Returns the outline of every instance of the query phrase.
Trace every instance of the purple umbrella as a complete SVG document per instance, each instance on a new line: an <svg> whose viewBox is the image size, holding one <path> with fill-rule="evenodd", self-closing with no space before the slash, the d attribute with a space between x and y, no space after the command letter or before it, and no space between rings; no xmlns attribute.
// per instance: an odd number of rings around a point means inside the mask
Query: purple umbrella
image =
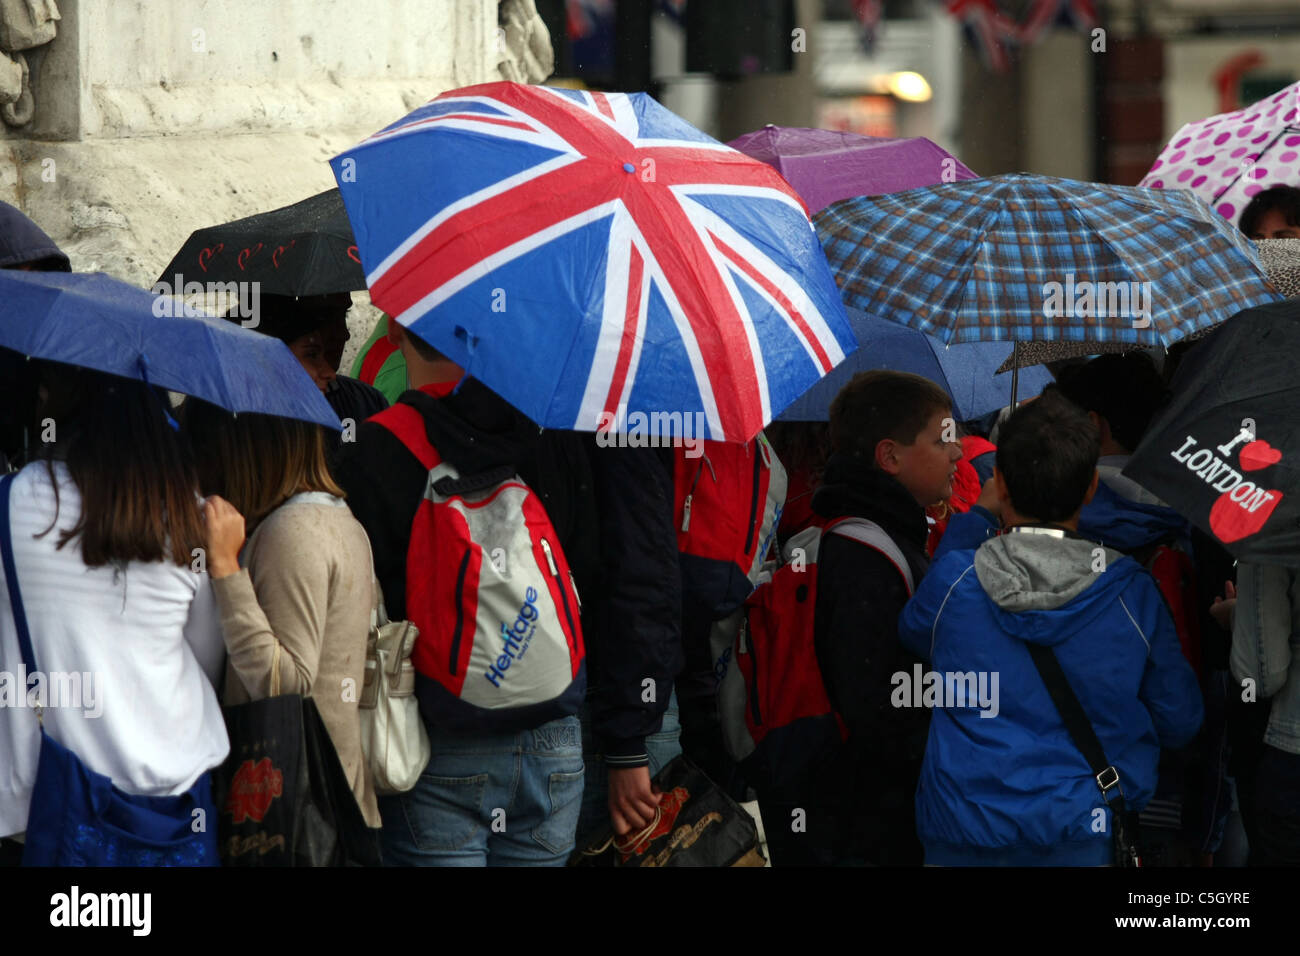
<svg viewBox="0 0 1300 956"><path fill-rule="evenodd" d="M807 203L810 215L841 199L865 195L879 195L947 182L979 178L968 167L927 138L881 138L831 130L770 126L741 136L727 144L735 149L776 168Z"/></svg>

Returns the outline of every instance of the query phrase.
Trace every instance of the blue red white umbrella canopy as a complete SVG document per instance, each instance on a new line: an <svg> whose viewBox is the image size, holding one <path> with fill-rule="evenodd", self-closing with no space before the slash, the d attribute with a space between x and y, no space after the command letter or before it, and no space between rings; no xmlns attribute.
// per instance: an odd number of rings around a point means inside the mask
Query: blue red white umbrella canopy
<svg viewBox="0 0 1300 956"><path fill-rule="evenodd" d="M801 200L775 170L709 138L644 94L605 94L496 83L446 93L332 160L375 303L545 427L626 431L635 414L699 413L709 439L747 440L842 359L856 345L835 284Z"/></svg>

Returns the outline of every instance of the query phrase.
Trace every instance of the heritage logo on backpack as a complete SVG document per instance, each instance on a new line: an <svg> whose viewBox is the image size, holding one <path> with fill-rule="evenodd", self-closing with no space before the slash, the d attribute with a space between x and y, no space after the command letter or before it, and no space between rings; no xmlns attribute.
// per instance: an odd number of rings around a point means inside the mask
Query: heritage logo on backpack
<svg viewBox="0 0 1300 956"><path fill-rule="evenodd" d="M412 656L421 711L431 723L451 729L505 731L530 727L576 712L585 690L585 650L580 626L578 594L556 533L538 496L508 467L464 478L430 446L419 411L400 403L370 419L392 431L429 470L425 494L413 521L406 565L406 617L420 630Z"/></svg>

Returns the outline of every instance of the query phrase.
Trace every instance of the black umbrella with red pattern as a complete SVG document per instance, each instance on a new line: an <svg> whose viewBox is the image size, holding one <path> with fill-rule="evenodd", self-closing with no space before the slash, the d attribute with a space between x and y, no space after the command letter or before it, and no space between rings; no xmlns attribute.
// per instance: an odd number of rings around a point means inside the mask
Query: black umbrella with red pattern
<svg viewBox="0 0 1300 956"><path fill-rule="evenodd" d="M261 294L312 296L366 289L366 283L353 233L337 187L283 208L194 231L157 280L175 294L183 294L183 285L196 282L210 288L213 283L259 282Z"/></svg>

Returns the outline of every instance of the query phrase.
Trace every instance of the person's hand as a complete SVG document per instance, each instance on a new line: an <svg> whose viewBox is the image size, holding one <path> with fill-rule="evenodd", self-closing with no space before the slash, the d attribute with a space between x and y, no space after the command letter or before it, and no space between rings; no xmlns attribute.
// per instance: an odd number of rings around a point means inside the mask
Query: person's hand
<svg viewBox="0 0 1300 956"><path fill-rule="evenodd" d="M1225 581L1225 596L1215 597L1209 612L1217 624L1226 631L1231 631L1233 627L1233 620L1237 595L1235 585L1230 581Z"/></svg>
<svg viewBox="0 0 1300 956"><path fill-rule="evenodd" d="M638 832L649 826L654 819L657 807L663 795L653 789L648 766L608 770L608 804L611 822L616 835L621 836L631 832Z"/></svg>
<svg viewBox="0 0 1300 956"><path fill-rule="evenodd" d="M206 530L206 562L209 575L215 580L240 571L238 556L245 539L245 519L236 508L223 498L214 495L207 498L204 505L204 515Z"/></svg>

